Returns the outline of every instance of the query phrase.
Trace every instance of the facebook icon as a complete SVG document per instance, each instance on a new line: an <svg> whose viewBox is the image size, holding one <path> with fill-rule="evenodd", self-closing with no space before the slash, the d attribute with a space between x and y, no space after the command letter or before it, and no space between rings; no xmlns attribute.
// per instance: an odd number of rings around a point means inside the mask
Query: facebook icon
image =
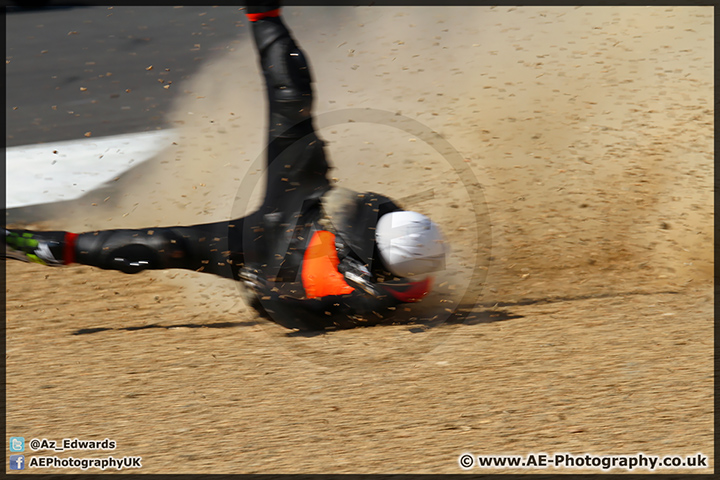
<svg viewBox="0 0 720 480"><path fill-rule="evenodd" d="M25 462L25 460L24 455L10 455L10 469L13 470L24 470Z"/></svg>

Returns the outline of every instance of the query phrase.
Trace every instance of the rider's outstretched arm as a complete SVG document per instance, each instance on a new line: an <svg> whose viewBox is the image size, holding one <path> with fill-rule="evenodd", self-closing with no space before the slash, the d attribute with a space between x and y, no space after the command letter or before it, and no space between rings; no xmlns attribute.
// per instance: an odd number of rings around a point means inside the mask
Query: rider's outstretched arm
<svg viewBox="0 0 720 480"><path fill-rule="evenodd" d="M305 210L305 206L318 202L321 195L331 188L327 175L329 168L323 143L317 136L313 124L312 108L313 98L312 77L308 61L282 20L281 9L277 1L260 1L252 1L247 8L247 15L266 89L268 115L267 120L266 173L265 196L258 210L246 218L241 247L248 265L263 270L266 275L274 276L289 247L287 233L300 221L299 214Z"/></svg>
<svg viewBox="0 0 720 480"><path fill-rule="evenodd" d="M266 4L262 6L248 6L247 13L265 82L268 103L267 174L266 193L262 213L287 212L296 210L298 200L322 193L329 188L327 173L329 169L322 142L316 135L313 123L312 110L313 99L312 78L309 64L303 52L298 46L282 19L280 5L276 2L253 2Z"/></svg>

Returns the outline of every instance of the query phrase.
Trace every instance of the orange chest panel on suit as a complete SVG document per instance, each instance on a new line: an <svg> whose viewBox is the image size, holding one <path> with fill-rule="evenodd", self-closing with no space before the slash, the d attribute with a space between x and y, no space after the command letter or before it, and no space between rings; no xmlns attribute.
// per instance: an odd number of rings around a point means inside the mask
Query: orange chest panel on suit
<svg viewBox="0 0 720 480"><path fill-rule="evenodd" d="M343 276L338 270L339 260L335 245L335 235L328 231L321 230L314 233L304 254L301 277L307 298L314 298L332 295L339 295L348 294L354 291L353 287L347 284Z"/></svg>

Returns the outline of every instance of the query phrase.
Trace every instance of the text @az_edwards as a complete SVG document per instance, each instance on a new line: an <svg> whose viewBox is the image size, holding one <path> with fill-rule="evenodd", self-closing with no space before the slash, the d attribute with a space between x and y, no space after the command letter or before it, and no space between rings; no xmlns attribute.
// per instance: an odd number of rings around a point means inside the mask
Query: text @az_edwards
<svg viewBox="0 0 720 480"><path fill-rule="evenodd" d="M118 442L106 438L102 440L83 440L75 438L66 438L59 442L43 438L43 439L34 438L28 444L32 451L47 450L52 450L60 452L71 450L115 450Z"/></svg>

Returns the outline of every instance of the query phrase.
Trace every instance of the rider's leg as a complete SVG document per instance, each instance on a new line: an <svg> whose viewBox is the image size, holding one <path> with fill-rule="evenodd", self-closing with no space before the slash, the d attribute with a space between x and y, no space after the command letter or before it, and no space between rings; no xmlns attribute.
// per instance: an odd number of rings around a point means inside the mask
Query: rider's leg
<svg viewBox="0 0 720 480"><path fill-rule="evenodd" d="M28 260L50 265L78 263L106 269L120 270L126 273L134 273L147 269L163 269L176 268L193 270L232 278L244 260L242 253L228 246L240 245L239 234L243 226L243 218L235 221L206 224L184 227L172 227L106 230L77 234L59 231L47 232L35 232L24 230L6 230L6 246L15 251L15 256L25 255Z"/></svg>

